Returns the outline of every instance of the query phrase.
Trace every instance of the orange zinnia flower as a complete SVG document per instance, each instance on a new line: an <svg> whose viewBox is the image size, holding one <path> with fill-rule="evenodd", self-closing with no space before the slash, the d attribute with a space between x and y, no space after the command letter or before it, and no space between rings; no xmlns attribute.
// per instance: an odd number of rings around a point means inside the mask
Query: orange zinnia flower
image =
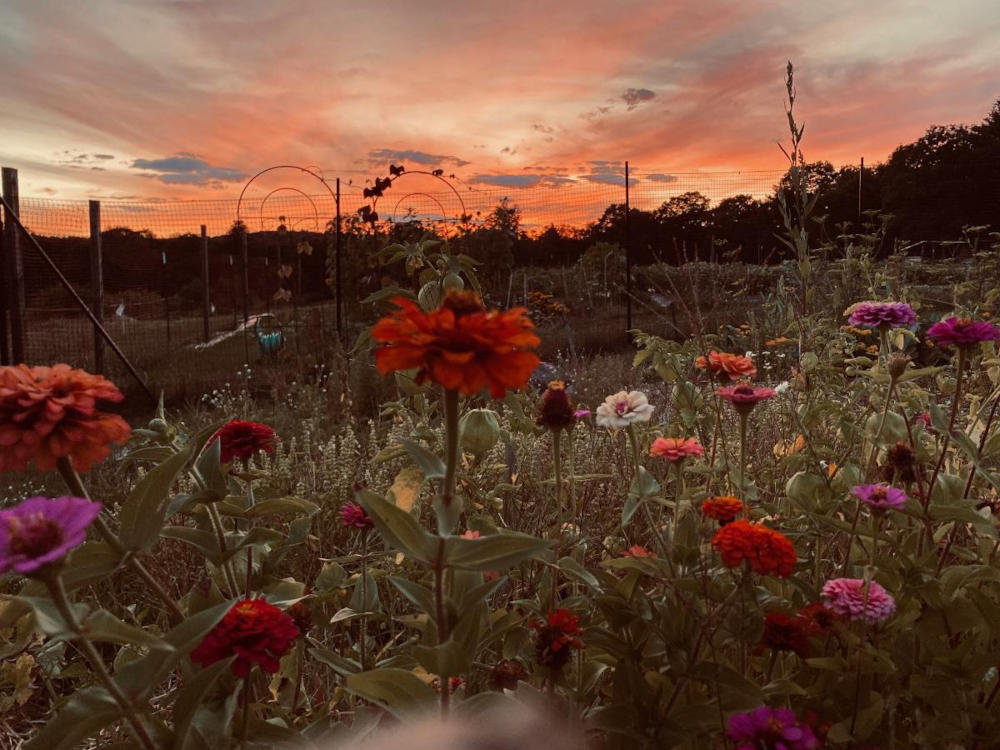
<svg viewBox="0 0 1000 750"><path fill-rule="evenodd" d="M744 504L737 498L733 496L719 496L709 498L702 503L701 510L703 516L714 519L724 524L734 520L744 509Z"/></svg>
<svg viewBox="0 0 1000 750"><path fill-rule="evenodd" d="M114 384L100 375L93 375L65 364L58 364L51 367L32 367L22 365L0 367L0 471L24 470L32 461L38 470L52 470L60 458L69 458L77 471L85 471L110 454L110 443L122 444L130 437L130 427L120 416L99 411L96 407L98 401L120 402L124 398Z"/></svg>
<svg viewBox="0 0 1000 750"><path fill-rule="evenodd" d="M376 365L381 374L417 368L417 382L422 383L429 379L450 390L457 390L466 395L474 395L487 386L493 398L502 398L506 392L523 386L539 363L538 355L529 350L538 346L541 340L532 332L533 324L522 307L507 311L485 310L478 295L471 292L448 291L439 309L426 313L410 300L394 298L397 309L377 322L371 331L374 340L383 344L376 352Z"/></svg>
<svg viewBox="0 0 1000 750"><path fill-rule="evenodd" d="M753 570L763 575L775 575L787 578L792 572L797 561L797 556L793 545L784 535L762 524L741 519L725 525L718 530L712 540L712 546L720 552L724 564L729 567L740 567L745 559Z"/></svg>
<svg viewBox="0 0 1000 750"><path fill-rule="evenodd" d="M726 375L734 381L744 377L749 378L756 376L757 370L752 360L745 356L711 351L708 357L707 364L704 356L698 357L695 362L696 367L700 369L709 369L713 375Z"/></svg>
<svg viewBox="0 0 1000 750"><path fill-rule="evenodd" d="M696 438L670 438L658 437L653 443L650 450L650 455L667 459L672 462L680 461L689 456L700 457L704 454L704 449Z"/></svg>

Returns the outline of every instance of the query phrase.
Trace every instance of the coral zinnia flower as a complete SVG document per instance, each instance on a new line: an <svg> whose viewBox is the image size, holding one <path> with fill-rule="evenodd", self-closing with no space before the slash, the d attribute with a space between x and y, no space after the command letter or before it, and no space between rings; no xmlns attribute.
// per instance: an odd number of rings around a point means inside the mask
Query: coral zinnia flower
<svg viewBox="0 0 1000 750"><path fill-rule="evenodd" d="M744 378L752 378L756 376L757 370L752 360L746 356L727 353L721 353L712 350L709 354L707 362L705 356L699 356L695 361L695 366L700 369L707 369L714 375L720 376L725 375L734 381Z"/></svg>
<svg viewBox="0 0 1000 750"><path fill-rule="evenodd" d="M87 499L75 497L61 497L53 499L42 497L32 497L11 508L0 511L0 575L11 570L24 575L29 575L43 567L62 560L70 551L84 541L86 529L100 512L101 504Z"/></svg>
<svg viewBox="0 0 1000 750"><path fill-rule="evenodd" d="M780 577L788 577L792 572L797 561L797 556L793 545L784 535L762 524L742 519L725 525L716 532L712 540L712 546L720 552L724 564L729 567L740 567L745 559L753 570L763 575L776 575Z"/></svg>
<svg viewBox="0 0 1000 750"><path fill-rule="evenodd" d="M560 669L569 661L571 649L581 649L584 645L577 636L580 632L578 617L565 608L559 608L547 614L545 622L534 620L530 621L529 626L536 630L536 657L539 664L554 670Z"/></svg>
<svg viewBox="0 0 1000 750"><path fill-rule="evenodd" d="M280 658L290 650L299 633L294 621L289 615L261 598L241 600L234 605L191 653L191 661L207 666L234 655L237 657L230 668L234 675L246 678L255 664L259 664L262 670L272 674L278 671Z"/></svg>
<svg viewBox="0 0 1000 750"><path fill-rule="evenodd" d="M855 304L848 308L845 312L849 317L848 321L850 325L868 328L898 328L914 326L917 322L917 315L907 303L897 302L863 301Z"/></svg>
<svg viewBox="0 0 1000 750"><path fill-rule="evenodd" d="M0 471L26 469L31 461L41 471L54 469L59 458L69 458L77 471L85 471L110 454L110 443L125 443L130 435L130 427L120 416L99 411L96 407L98 401L120 402L123 396L114 384L100 375L93 375L65 364L58 364L51 367L30 367L22 365L0 367Z"/></svg>
<svg viewBox="0 0 1000 750"><path fill-rule="evenodd" d="M226 464L236 459L248 459L260 451L273 452L277 439L274 431L270 426L250 421L232 420L217 431L209 441L209 445L217 439L220 443L220 462Z"/></svg>
<svg viewBox="0 0 1000 750"><path fill-rule="evenodd" d="M873 580L866 585L864 579L839 578L828 581L824 584L821 594L827 608L835 613L853 620L864 620L869 623L876 623L886 620L895 612L896 606L894 599L879 583Z"/></svg>
<svg viewBox="0 0 1000 750"><path fill-rule="evenodd" d="M549 383L548 387L542 396L536 423L553 431L572 428L576 423L577 418L572 401L562 381L554 380Z"/></svg>
<svg viewBox="0 0 1000 750"><path fill-rule="evenodd" d="M668 438L660 437L655 439L650 450L650 456L660 457L672 462L683 461L687 456L699 457L704 454L704 447L694 438Z"/></svg>
<svg viewBox="0 0 1000 750"><path fill-rule="evenodd" d="M733 496L720 496L710 498L704 501L701 506L701 511L704 516L714 519L723 524L733 521L744 509L744 504L737 498Z"/></svg>
<svg viewBox="0 0 1000 750"><path fill-rule="evenodd" d="M737 384L739 385L717 388L715 394L732 403L740 414L746 415L755 407L758 402L774 397L776 393L774 389L763 387L753 387L746 383Z"/></svg>
<svg viewBox="0 0 1000 750"><path fill-rule="evenodd" d="M966 318L951 317L933 324L926 333L938 346L946 346L950 345L959 347L970 346L982 342L1000 340L1000 329L992 323L984 321L976 321Z"/></svg>
<svg viewBox="0 0 1000 750"><path fill-rule="evenodd" d="M621 391L607 397L603 403L596 408L596 424L600 426L618 429L627 427L632 424L650 421L654 407L649 404L646 395L639 391Z"/></svg>
<svg viewBox="0 0 1000 750"><path fill-rule="evenodd" d="M373 526L373 521L364 509L356 503L352 502L347 502L342 507L340 512L342 525L348 528L348 526L360 529L365 529Z"/></svg>
<svg viewBox="0 0 1000 750"><path fill-rule="evenodd" d="M508 311L486 310L477 294L452 290L447 292L439 308L429 313L405 298L394 298L397 309L377 322L372 330L372 339L383 344L376 352L376 366L382 374L414 368L418 370L416 381L420 383L431 380L450 390L457 390L466 395L475 395L487 386L493 398L502 398L508 390L522 388L539 363L539 357L531 350L539 345L540 340L532 331L533 325L524 308L516 308Z"/></svg>
<svg viewBox="0 0 1000 750"><path fill-rule="evenodd" d="M638 558L641 557L648 558L655 557L655 555L643 546L639 545L633 545L626 550L622 555L626 557L634 557Z"/></svg>

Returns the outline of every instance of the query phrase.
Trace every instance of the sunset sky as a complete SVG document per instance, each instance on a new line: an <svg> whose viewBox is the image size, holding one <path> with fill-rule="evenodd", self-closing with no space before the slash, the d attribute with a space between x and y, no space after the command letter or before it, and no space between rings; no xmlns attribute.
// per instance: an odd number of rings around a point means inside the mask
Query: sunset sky
<svg viewBox="0 0 1000 750"><path fill-rule="evenodd" d="M630 2L600 0L508 2L259 2L6 0L0 7L0 163L20 168L22 194L63 198L228 198L237 195L248 175L276 163L306 164L357 182L384 172L389 161L453 172L469 184L513 186L578 182L621 184L621 161L629 159L643 181L694 171L780 169L784 163L775 142L788 136L782 107L785 60L795 62L807 157L840 163L883 160L895 146L920 136L930 124L980 121L1000 94L1000 7L995 0L897 0Z"/></svg>

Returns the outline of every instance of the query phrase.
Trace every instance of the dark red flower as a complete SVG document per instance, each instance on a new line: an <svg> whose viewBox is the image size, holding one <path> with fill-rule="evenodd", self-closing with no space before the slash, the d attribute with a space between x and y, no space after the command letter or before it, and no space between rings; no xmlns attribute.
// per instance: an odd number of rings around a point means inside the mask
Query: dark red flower
<svg viewBox="0 0 1000 750"><path fill-rule="evenodd" d="M577 418L572 401L562 381L554 380L549 383L547 390L543 393L539 410L539 415L536 421L538 425L554 431L571 428L576 424Z"/></svg>
<svg viewBox="0 0 1000 750"><path fill-rule="evenodd" d="M583 643L576 636L580 633L579 618L563 607L547 614L545 622L533 620L528 624L536 631L536 659L540 665L557 671L565 666L571 655L571 650L583 648Z"/></svg>
<svg viewBox="0 0 1000 750"><path fill-rule="evenodd" d="M824 606L823 602L816 602L806 606L799 610L798 615L803 618L811 622L813 631L815 635L825 635L833 631L836 624L845 621L842 616Z"/></svg>
<svg viewBox="0 0 1000 750"><path fill-rule="evenodd" d="M765 615L763 635L756 649L758 653L766 648L776 651L792 651L802 658L808 657L810 649L810 637L816 634L813 622L805 617L779 612L770 612Z"/></svg>
<svg viewBox="0 0 1000 750"><path fill-rule="evenodd" d="M254 664L258 664L264 672L273 673L278 671L280 658L290 650L299 633L294 621L289 615L267 602L263 598L245 599L236 603L191 654L192 661L206 666L235 655L231 670L237 676L247 678Z"/></svg>
<svg viewBox="0 0 1000 750"><path fill-rule="evenodd" d="M273 429L266 425L250 421L232 420L217 431L209 441L209 446L218 439L221 450L220 461L225 464L231 463L235 459L248 459L260 451L269 453L273 451L276 444L277 438Z"/></svg>
<svg viewBox="0 0 1000 750"><path fill-rule="evenodd" d="M373 526L373 521L363 508L355 502L346 502L341 509L341 520L343 527L352 526L359 529L365 529Z"/></svg>
<svg viewBox="0 0 1000 750"><path fill-rule="evenodd" d="M502 659L492 668L490 676L490 685L493 690L516 690L519 681L526 680L529 676L528 672L524 666L520 661L508 659Z"/></svg>
<svg viewBox="0 0 1000 750"><path fill-rule="evenodd" d="M286 614L292 619L300 634L303 635L312 628L313 619L310 602L308 598L298 601L286 610Z"/></svg>

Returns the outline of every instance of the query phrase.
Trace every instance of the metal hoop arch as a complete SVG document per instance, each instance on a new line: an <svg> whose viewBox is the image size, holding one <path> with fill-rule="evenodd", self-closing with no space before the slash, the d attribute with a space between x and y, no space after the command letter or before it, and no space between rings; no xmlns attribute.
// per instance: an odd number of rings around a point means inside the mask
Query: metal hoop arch
<svg viewBox="0 0 1000 750"><path fill-rule="evenodd" d="M424 170L415 170L411 171L405 171L401 174L390 177L390 186L404 176L422 174L436 179L443 183L455 196L458 200L461 207L461 215L459 219L467 215L467 209L464 201L459 193L450 181L438 174ZM376 207L380 196L376 196L372 198L372 209ZM441 214L445 215L444 210Z"/></svg>
<svg viewBox="0 0 1000 750"><path fill-rule="evenodd" d="M260 231L264 231L264 207L268 199L277 192L286 191L292 191L298 193L308 201L312 205L314 213L315 231L319 231L319 227L320 223L319 214L316 204L309 195L300 189L289 186L283 186L270 191L262 200L260 206L259 217ZM301 217L300 221L305 219L307 217Z"/></svg>
<svg viewBox="0 0 1000 750"><path fill-rule="evenodd" d="M429 199L435 203L438 207L444 220L447 221L447 214L442 203L435 198L430 194L423 192L412 192L401 197L394 206L391 216L391 220L395 222L395 218L401 203L408 198L415 196L422 196Z"/></svg>
<svg viewBox="0 0 1000 750"><path fill-rule="evenodd" d="M253 182L263 175L272 171L280 169L290 169L299 171L312 177L321 183L330 195L336 206L337 200L336 194L324 178L315 172L308 168L297 165L282 164L269 167L262 170L253 175L245 184L240 194L237 205L237 222L241 224L241 216L242 204L246 191Z"/></svg>

